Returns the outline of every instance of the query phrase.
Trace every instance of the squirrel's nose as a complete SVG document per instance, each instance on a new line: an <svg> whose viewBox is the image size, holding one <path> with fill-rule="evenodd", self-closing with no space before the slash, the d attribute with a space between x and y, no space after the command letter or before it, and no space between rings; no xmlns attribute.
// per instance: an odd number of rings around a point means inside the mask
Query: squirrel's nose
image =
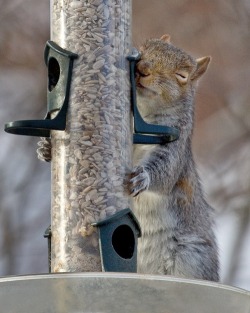
<svg viewBox="0 0 250 313"><path fill-rule="evenodd" d="M136 66L136 74L137 74L142 77L144 77L149 76L152 72L150 66L151 65L147 62L142 60L138 62Z"/></svg>

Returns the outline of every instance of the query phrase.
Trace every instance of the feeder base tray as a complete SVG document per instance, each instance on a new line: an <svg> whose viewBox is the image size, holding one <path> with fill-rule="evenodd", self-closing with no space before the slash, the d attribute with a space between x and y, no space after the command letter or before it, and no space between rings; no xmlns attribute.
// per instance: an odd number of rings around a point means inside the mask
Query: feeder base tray
<svg viewBox="0 0 250 313"><path fill-rule="evenodd" d="M1 313L25 313L29 312L36 313L99 313L103 312L150 313L221 313L249 312L250 306L250 292L216 283L195 280L179 279L166 276L156 276L132 274L104 273L63 273L57 274L26 276L4 278L0 279L0 293Z"/></svg>

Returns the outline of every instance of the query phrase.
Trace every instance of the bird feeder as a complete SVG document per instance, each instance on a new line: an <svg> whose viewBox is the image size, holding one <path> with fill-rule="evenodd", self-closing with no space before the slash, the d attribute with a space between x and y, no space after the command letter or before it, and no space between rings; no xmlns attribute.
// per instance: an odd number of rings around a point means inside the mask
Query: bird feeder
<svg viewBox="0 0 250 313"><path fill-rule="evenodd" d="M130 98L129 65L126 59L131 47L131 33L130 29L131 5L130 0L110 2L99 0L85 1L51 0L51 40L47 43L45 51L45 61L48 68L48 111L44 121L18 121L7 124L5 130L10 133L50 137L52 146L51 187L52 192L51 231L47 237L51 237L51 272L100 271L106 268L102 267L99 243L98 222L108 219L115 214L127 208L131 208L131 201L124 184L128 172L132 167L132 148L133 140ZM131 225L133 235L138 236L134 221ZM129 262L137 262L135 257L131 257ZM131 268L136 269L136 263ZM133 240L137 244L137 237ZM136 245L133 252L136 253Z"/></svg>

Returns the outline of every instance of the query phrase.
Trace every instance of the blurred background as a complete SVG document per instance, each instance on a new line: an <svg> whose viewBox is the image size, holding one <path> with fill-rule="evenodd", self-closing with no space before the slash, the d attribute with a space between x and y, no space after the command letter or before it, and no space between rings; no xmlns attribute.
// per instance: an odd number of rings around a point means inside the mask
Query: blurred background
<svg viewBox="0 0 250 313"><path fill-rule="evenodd" d="M216 230L220 249L222 282L250 290L250 131L250 86L248 77L250 73L250 0L219 0L215 1L205 0L133 0L133 45L138 47L148 37L158 37L169 32L173 43L196 57L212 55L212 64L198 87L196 101L196 125L194 137L194 149L196 160L209 202L216 208ZM47 241L43 237L45 230L50 223L50 165L39 161L36 156L37 137L14 136L4 133L4 123L16 120L42 118L46 112L46 94L47 72L43 59L44 46L49 37L49 1L29 0L0 0L0 139L1 146L0 153L0 276L40 273L48 272L47 257Z"/></svg>

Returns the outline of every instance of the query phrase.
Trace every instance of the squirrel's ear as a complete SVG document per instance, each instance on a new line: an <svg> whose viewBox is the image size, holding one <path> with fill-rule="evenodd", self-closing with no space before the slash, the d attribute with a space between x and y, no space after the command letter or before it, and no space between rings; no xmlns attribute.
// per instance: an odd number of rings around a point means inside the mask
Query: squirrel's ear
<svg viewBox="0 0 250 313"><path fill-rule="evenodd" d="M211 57L209 56L205 56L207 57L204 57L196 59L197 65L197 67L194 73L192 74L191 79L192 80L196 80L202 76L206 71L211 60Z"/></svg>
<svg viewBox="0 0 250 313"><path fill-rule="evenodd" d="M169 34L165 34L159 39L161 40L168 43L170 42L170 38L171 38Z"/></svg>

